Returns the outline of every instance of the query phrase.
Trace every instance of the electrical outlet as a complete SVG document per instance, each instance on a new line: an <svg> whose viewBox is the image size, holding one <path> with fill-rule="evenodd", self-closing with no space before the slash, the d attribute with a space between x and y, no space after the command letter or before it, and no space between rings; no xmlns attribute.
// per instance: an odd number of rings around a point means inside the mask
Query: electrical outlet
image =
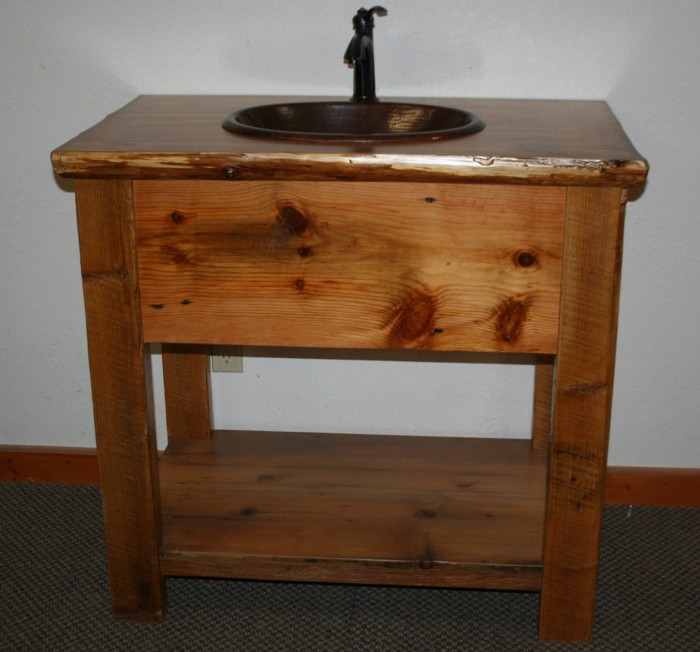
<svg viewBox="0 0 700 652"><path fill-rule="evenodd" d="M212 372L243 372L242 350L242 346L219 346L214 348L211 358Z"/></svg>

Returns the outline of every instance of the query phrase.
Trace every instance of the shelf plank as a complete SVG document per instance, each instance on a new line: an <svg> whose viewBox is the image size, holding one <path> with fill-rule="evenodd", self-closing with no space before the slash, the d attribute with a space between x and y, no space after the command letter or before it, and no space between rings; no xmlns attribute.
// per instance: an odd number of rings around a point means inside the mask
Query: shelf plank
<svg viewBox="0 0 700 652"><path fill-rule="evenodd" d="M541 575L546 456L530 450L527 440L514 440L230 431L217 431L211 440L173 440L161 462L164 539L161 551L163 573L174 575L206 575L223 577L539 590Z"/></svg>

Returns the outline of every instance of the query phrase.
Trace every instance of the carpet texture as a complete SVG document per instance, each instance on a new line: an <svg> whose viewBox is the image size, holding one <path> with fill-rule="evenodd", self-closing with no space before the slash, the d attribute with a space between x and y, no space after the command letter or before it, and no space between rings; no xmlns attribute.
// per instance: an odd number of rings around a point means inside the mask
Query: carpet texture
<svg viewBox="0 0 700 652"><path fill-rule="evenodd" d="M593 642L579 645L537 642L538 595L523 593L260 582L174 578L168 579L169 610L162 624L115 622L110 616L99 490L95 487L0 482L0 651L133 650L351 651L356 650L400 651L458 650L463 651L591 650L638 651L700 651L700 509L608 506L605 510L597 609Z"/></svg>

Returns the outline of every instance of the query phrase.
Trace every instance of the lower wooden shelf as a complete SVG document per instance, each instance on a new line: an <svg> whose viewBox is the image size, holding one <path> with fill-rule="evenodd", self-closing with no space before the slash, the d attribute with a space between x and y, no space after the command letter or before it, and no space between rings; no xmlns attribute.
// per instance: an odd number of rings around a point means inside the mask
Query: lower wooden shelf
<svg viewBox="0 0 700 652"><path fill-rule="evenodd" d="M313 581L522 590L539 590L541 581L546 468L546 455L530 450L529 441L519 440L230 431L216 431L210 440L172 440L160 463L163 536L160 565L164 574L303 581Z"/></svg>

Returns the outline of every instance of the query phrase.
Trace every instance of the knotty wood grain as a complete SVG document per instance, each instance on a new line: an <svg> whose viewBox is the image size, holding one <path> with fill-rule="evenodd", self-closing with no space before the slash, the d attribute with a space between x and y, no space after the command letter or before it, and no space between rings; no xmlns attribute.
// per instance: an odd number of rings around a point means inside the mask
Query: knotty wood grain
<svg viewBox="0 0 700 652"><path fill-rule="evenodd" d="M163 373L167 429L169 438L209 438L211 431L212 416L211 412L210 373L209 347L164 344L162 351Z"/></svg>
<svg viewBox="0 0 700 652"><path fill-rule="evenodd" d="M605 475L614 367L623 226L622 192L615 189L572 189L568 191L559 345L552 428L545 534L544 565L540 610L540 638L557 640L588 640L592 632L599 551L600 530L605 488Z"/></svg>
<svg viewBox="0 0 700 652"><path fill-rule="evenodd" d="M305 144L253 138L225 131L220 123L232 110L260 104L329 98L244 96L142 96L52 153L53 164L58 174L74 177L184 178L253 180L258 179L380 181L469 181L499 183L569 185L637 185L643 182L648 168L604 102L580 101L506 100L438 98L401 98L405 101L453 106L474 112L487 123L484 131L466 137L433 142L390 144Z"/></svg>
<svg viewBox="0 0 700 652"><path fill-rule="evenodd" d="M136 253L130 182L82 180L76 183L77 212L94 412L113 614L118 618L157 620L162 617L164 608L164 586L160 574L158 554L161 536L157 458L152 409L149 358L146 354L141 332L136 263Z"/></svg>
<svg viewBox="0 0 700 652"><path fill-rule="evenodd" d="M184 182L136 182L135 193L144 335L147 341L293 346L554 353L556 346L565 193L564 189L432 184L273 182Z"/></svg>
<svg viewBox="0 0 700 652"><path fill-rule="evenodd" d="M542 549L542 528L546 456L529 450L528 442L449 438L278 433L237 431L216 433L211 441L179 440L171 444L162 461L164 530L163 565L165 572L193 574L214 570L218 576L282 579L486 587L533 590L539 587Z"/></svg>
<svg viewBox="0 0 700 652"><path fill-rule="evenodd" d="M432 100L476 112L487 129L470 137L431 143L324 145L257 140L223 131L219 122L231 110L282 98L144 97L138 99L52 153L56 172L83 180L76 185L92 382L115 616L158 619L164 606L162 572L262 578L541 589L540 636L545 639L586 640L592 625L613 374L622 228L621 200L627 187L642 184L648 171L605 103L495 100ZM209 407L202 353L189 358L169 345L220 344L518 352L558 356L554 389L550 367L538 363L532 443L494 441L476 446L431 438L429 442L366 438L352 442L327 436L256 435L208 438ZM145 342L165 342L166 399L172 438L161 469L165 523L161 559L161 511ZM193 408L178 399L190 383L201 406ZM550 460L545 496L544 457Z"/></svg>

